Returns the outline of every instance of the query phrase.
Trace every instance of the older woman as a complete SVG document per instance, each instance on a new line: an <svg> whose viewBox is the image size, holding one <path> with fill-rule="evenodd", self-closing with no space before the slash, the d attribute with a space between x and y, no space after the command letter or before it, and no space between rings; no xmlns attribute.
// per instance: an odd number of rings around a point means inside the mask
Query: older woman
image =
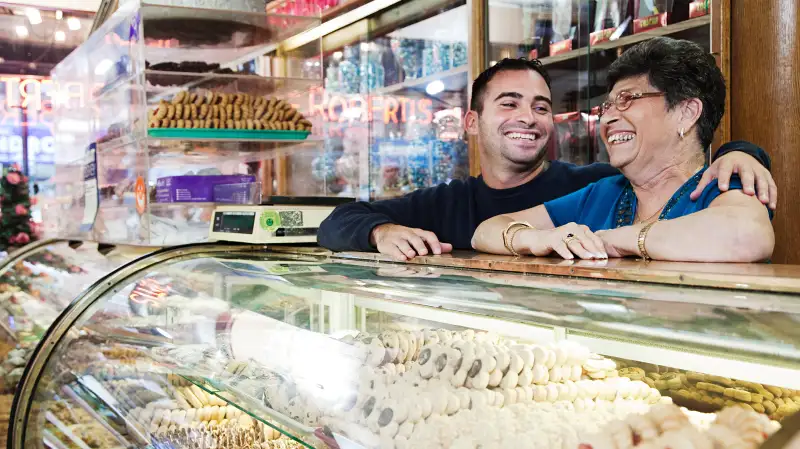
<svg viewBox="0 0 800 449"><path fill-rule="evenodd" d="M724 111L725 89L724 80L711 55L692 42L667 38L654 38L629 49L609 68L608 83L611 89L608 99L601 106L601 131L611 162L623 175L603 179L574 193L521 212L493 217L480 225L473 236L473 247L480 251L502 254L546 256L554 252L567 259L578 257L584 259L633 256L663 260L717 262L752 262L767 259L773 251L774 235L768 210L758 199L743 193L739 180L733 177L729 191L722 193L715 181L708 185L696 201L689 198L704 173L704 152L709 146Z"/></svg>

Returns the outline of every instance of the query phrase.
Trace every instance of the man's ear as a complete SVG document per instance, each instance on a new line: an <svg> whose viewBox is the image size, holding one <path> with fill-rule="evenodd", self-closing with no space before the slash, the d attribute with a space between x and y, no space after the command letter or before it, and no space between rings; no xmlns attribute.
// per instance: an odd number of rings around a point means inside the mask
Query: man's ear
<svg viewBox="0 0 800 449"><path fill-rule="evenodd" d="M466 114L464 123L465 129L468 135L477 136L479 133L479 116L477 112L473 110L469 110Z"/></svg>

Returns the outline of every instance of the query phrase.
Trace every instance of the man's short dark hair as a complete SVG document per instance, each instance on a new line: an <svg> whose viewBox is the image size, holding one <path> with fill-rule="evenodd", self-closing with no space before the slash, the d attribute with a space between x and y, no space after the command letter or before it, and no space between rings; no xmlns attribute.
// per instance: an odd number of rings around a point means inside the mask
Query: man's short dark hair
<svg viewBox="0 0 800 449"><path fill-rule="evenodd" d="M497 73L509 71L534 71L543 77L549 89L552 83L549 75L541 63L538 59L530 60L523 58L514 59L510 58L505 58L500 61L480 74L473 82L471 96L470 109L475 111L481 115L483 108L483 97L488 84Z"/></svg>
<svg viewBox="0 0 800 449"><path fill-rule="evenodd" d="M724 77L716 64L714 57L700 46L690 41L661 37L656 37L636 45L627 50L610 66L607 80L610 92L616 83L624 79L643 75L647 75L651 85L663 92L670 110L683 101L693 98L700 99L704 107L697 123L697 134L705 150L711 145L715 131L719 124L724 113L726 89Z"/></svg>

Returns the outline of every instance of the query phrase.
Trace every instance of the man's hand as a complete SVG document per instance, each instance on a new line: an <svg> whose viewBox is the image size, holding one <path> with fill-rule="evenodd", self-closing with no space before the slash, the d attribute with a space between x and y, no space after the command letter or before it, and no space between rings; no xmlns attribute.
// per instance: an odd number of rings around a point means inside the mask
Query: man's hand
<svg viewBox="0 0 800 449"><path fill-rule="evenodd" d="M380 253L388 255L399 261L406 261L418 255L424 256L430 253L437 255L452 252L452 245L447 243L441 243L434 233L420 229L406 227L393 224L383 224L374 228L370 235L371 243L377 248Z"/></svg>
<svg viewBox="0 0 800 449"><path fill-rule="evenodd" d="M777 207L778 190L773 178L768 170L752 156L740 151L733 151L719 158L706 170L697 187L690 197L693 201L697 199L708 184L714 179L718 179L719 190L726 192L729 188L730 177L734 174L738 174L741 180L744 193L753 197L757 191L759 200L773 210Z"/></svg>

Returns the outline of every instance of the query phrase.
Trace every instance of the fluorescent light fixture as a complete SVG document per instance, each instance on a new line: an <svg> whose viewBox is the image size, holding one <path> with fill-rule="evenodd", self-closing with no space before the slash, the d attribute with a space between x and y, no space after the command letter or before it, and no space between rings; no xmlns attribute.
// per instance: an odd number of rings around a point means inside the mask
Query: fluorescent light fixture
<svg viewBox="0 0 800 449"><path fill-rule="evenodd" d="M436 95L442 92L445 88L444 83L440 80L436 80L431 82L426 86L426 92L430 95Z"/></svg>
<svg viewBox="0 0 800 449"><path fill-rule="evenodd" d="M75 17L71 17L67 19L67 23L70 30L75 31L80 29L81 27L81 23L79 19Z"/></svg>
<svg viewBox="0 0 800 449"><path fill-rule="evenodd" d="M57 20L62 20L63 18L63 12L61 10L57 10L55 15Z"/></svg>
<svg viewBox="0 0 800 449"><path fill-rule="evenodd" d="M27 27L23 25L17 25L15 29L16 33L18 37L23 38L27 37L29 33Z"/></svg>
<svg viewBox="0 0 800 449"><path fill-rule="evenodd" d="M42 23L42 18L39 10L35 8L29 7L25 9L25 13L31 25L37 25Z"/></svg>
<svg viewBox="0 0 800 449"><path fill-rule="evenodd" d="M95 67L94 73L99 76L100 76L104 75L112 66L114 62L109 59L104 59L98 63Z"/></svg>
<svg viewBox="0 0 800 449"><path fill-rule="evenodd" d="M60 31L56 31L54 37L56 42L64 42L66 39L66 34L64 31L58 30Z"/></svg>
<svg viewBox="0 0 800 449"><path fill-rule="evenodd" d="M337 60L341 60L343 56L343 52L339 51L337 51L333 53L333 58Z"/></svg>
<svg viewBox="0 0 800 449"><path fill-rule="evenodd" d="M360 7L346 13L338 16L314 28L286 40L283 46L284 50L292 50L300 47L314 40L319 39L324 36L374 14L395 4L402 0L373 0Z"/></svg>

